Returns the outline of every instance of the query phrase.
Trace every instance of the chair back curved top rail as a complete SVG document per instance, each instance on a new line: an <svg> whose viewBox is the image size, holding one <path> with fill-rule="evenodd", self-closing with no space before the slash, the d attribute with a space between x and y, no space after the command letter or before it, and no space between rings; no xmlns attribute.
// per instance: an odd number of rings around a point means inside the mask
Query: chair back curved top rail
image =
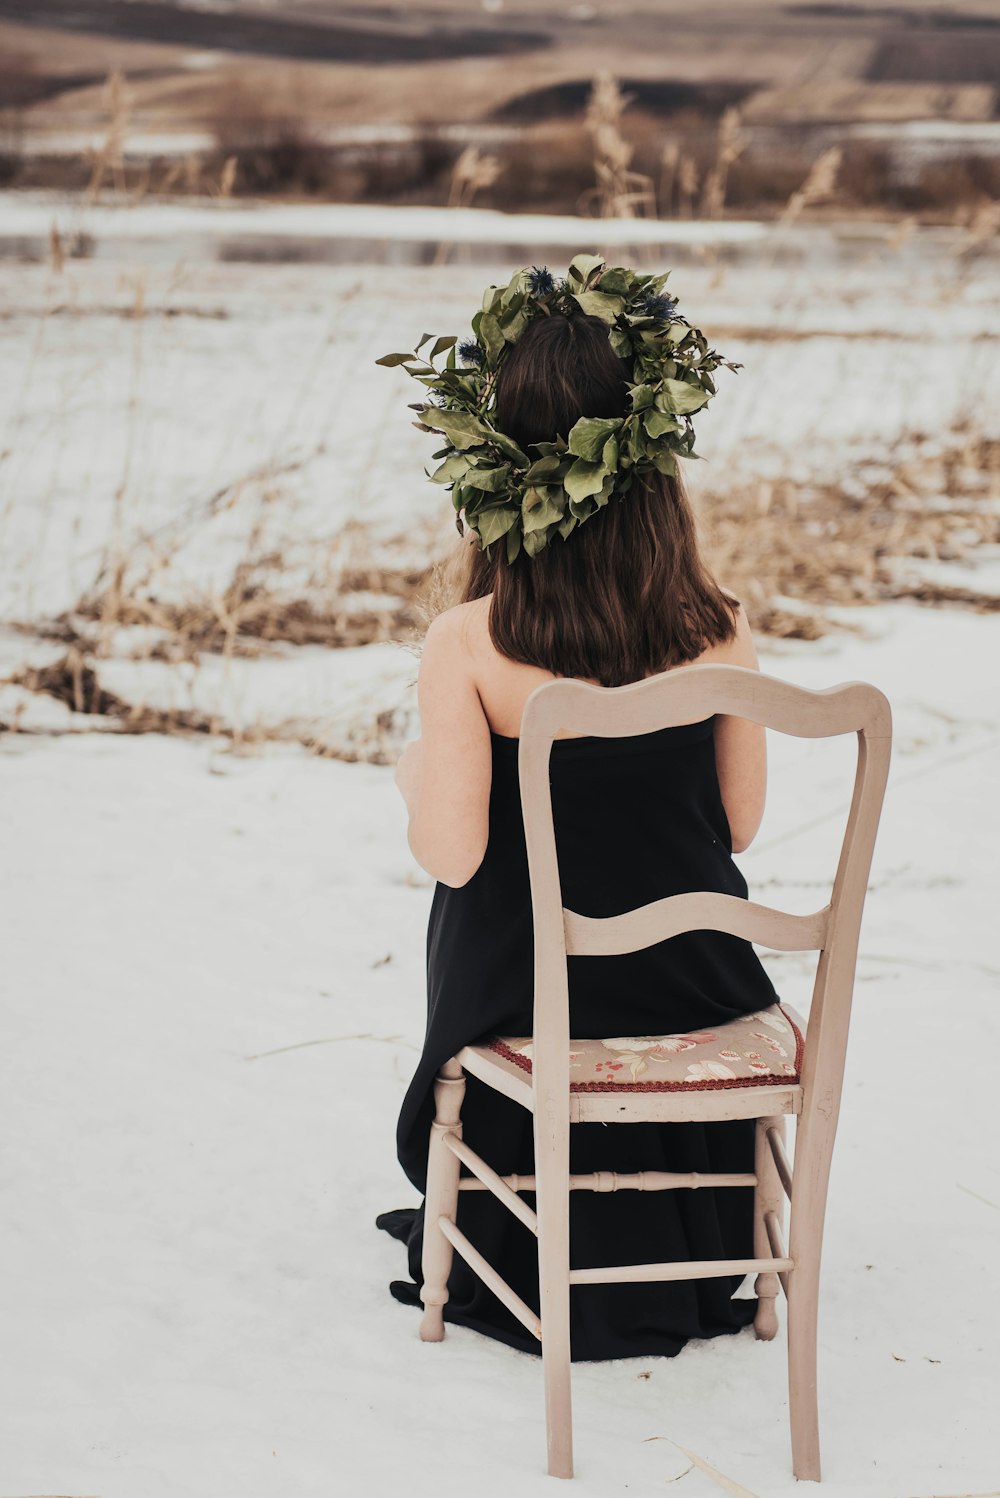
<svg viewBox="0 0 1000 1498"><path fill-rule="evenodd" d="M567 955L613 955L633 951L690 930L710 929L729 933L777 950L819 950L802 1071L803 1115L819 1110L828 1126L835 1125L839 1104L863 905L887 779L891 745L891 707L885 695L870 683L851 681L820 690L808 689L745 667L709 664L679 668L618 688L604 688L570 678L545 683L530 693L522 713L518 767L534 922L534 1117L547 1119L547 1138L562 1152L560 1120L565 1117L568 1142L570 1030ZM858 759L851 803L829 904L811 915L797 915L718 893L701 891L670 897L611 918L589 918L563 907L549 781L551 744L558 734L626 737L696 721L716 714L737 716L788 735L810 738L857 734Z"/></svg>
<svg viewBox="0 0 1000 1498"><path fill-rule="evenodd" d="M523 709L518 750L518 771L533 916L534 990L531 1081L491 1046L467 1046L443 1068L435 1085L436 1113L430 1136L423 1264L424 1340L441 1340L453 1249L457 1252L542 1343L549 1474L572 1477L571 1346L570 1292L574 1285L706 1278L755 1272L756 1335L770 1340L778 1328L773 1304L780 1284L788 1299L788 1381L793 1470L797 1478L820 1479L816 1366L816 1327L822 1233L831 1154L839 1110L862 911L887 780L891 745L891 710L884 693L862 681L812 691L745 667L707 664L681 667L622 687L604 688L570 677L547 682L531 693ZM663 898L610 917L589 917L564 906L554 827L550 773L552 744L557 735L623 738L702 721L717 714L746 719L781 733L810 739L855 733L858 757L852 796L829 902L804 916L715 891L696 890ZM717 930L776 950L819 952L803 1055L796 1079L739 1080L726 1090L673 1092L617 1089L592 1105L571 1091L568 956L625 954L694 930ZM606 1171L570 1175L570 1123L755 1119L753 1170L729 1176L647 1172L621 1176L623 1190L753 1186L753 1258L570 1267L570 1192L618 1190L619 1178ZM537 1316L457 1227L457 1202L475 1179L538 1236L539 1308ZM461 1102L466 1070L533 1112L535 1174L502 1178L462 1136ZM785 1114L797 1115L793 1171L783 1148ZM784 1196L791 1200L788 1246L783 1239ZM534 1209L520 1200L522 1190L535 1193ZM461 1162L473 1173L461 1180Z"/></svg>

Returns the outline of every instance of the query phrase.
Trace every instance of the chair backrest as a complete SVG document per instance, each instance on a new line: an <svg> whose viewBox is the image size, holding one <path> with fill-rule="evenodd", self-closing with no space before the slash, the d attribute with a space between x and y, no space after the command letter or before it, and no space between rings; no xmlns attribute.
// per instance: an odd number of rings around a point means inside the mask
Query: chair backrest
<svg viewBox="0 0 1000 1498"><path fill-rule="evenodd" d="M801 1081L817 1106L835 1115L839 1104L862 913L891 753L891 708L885 695L870 683L848 682L820 690L808 689L745 667L709 664L680 668L622 687L603 688L569 677L540 685L527 699L521 720L518 767L534 924L534 1025L533 1076L536 1116L568 1110L570 1030L567 955L611 955L634 951L692 929L726 932L777 950L819 950ZM628 737L716 715L738 716L784 734L811 739L857 733L858 759L852 798L829 905L810 915L796 915L725 894L700 892L672 896L611 918L586 918L563 907L549 777L551 744L557 734Z"/></svg>

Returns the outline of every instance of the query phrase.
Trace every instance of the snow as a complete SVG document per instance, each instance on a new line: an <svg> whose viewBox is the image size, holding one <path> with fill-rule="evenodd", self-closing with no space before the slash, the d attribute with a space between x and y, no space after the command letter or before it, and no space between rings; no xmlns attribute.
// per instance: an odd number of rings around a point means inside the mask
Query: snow
<svg viewBox="0 0 1000 1498"><path fill-rule="evenodd" d="M406 851L404 809L388 768L316 760L285 746L238 758L214 742L82 736L1 740L8 866L2 907L7 1000L3 1399L8 1421L0 1472L2 1491L198 1498L295 1492L438 1495L547 1493L539 1362L456 1327L438 1347L419 1343L416 1313L389 1298L387 1281L405 1274L401 1247L373 1228L375 1213L414 1200L394 1161L394 1119L423 1037L423 940L432 885ZM855 611L867 635L761 646L762 669L813 687L864 678L882 687L895 709L895 753L864 923L848 1069L826 1232L820 1347L825 1489L830 1498L982 1493L997 1486L991 1391L999 1326L991 1292L1000 1186L991 1129L998 962L992 945L1000 709L970 667L1000 650L1000 619L905 606ZM574 1367L578 1493L652 1493L691 1467L682 1447L759 1498L791 1498L782 1341L759 1345L751 1333L688 1346L679 1357ZM854 745L771 737L769 804L758 840L740 860L755 896L804 911L824 903L850 787ZM770 968L783 998L805 1007L811 964L785 955ZM678 1492L718 1493L717 1481L695 1466Z"/></svg>
<svg viewBox="0 0 1000 1498"><path fill-rule="evenodd" d="M439 1347L419 1343L416 1314L390 1298L387 1281L405 1275L402 1248L373 1228L376 1213L414 1201L395 1159L394 1122L424 1034L424 938L433 884L411 858L391 767L309 756L296 737L343 751L388 710L396 738L415 731L412 650L394 643L339 650L279 645L260 659L203 655L197 667L148 658L152 628L104 629L95 663L103 686L130 702L199 711L236 736L135 737L17 684L0 684L0 719L26 731L0 736L4 862L0 923L5 988L3 1232L0 1492L174 1498L407 1493L420 1498L548 1494L539 1362L457 1327ZM431 331L461 331L486 281L507 275L522 244L511 225L490 266L353 263L250 266L184 256L248 208L148 205L126 211L60 204L60 222L102 235L107 258L52 267L0 262L0 380L11 397L0 420L0 584L8 628L0 628L0 677L60 659L66 645L30 631L80 600L118 547L161 600L214 599L247 556L283 558L271 583L298 597L333 587L354 519L397 560L429 557L453 533L451 511L421 478L429 444L406 424L407 380L372 360ZM991 1400L999 1325L992 1285L1000 1194L992 1106L1000 961L993 950L1000 718L992 664L1000 653L1000 615L898 605L827 611L847 629L814 642L757 640L763 670L817 689L856 678L878 684L894 708L894 755L863 927L849 1059L827 1224L819 1342L825 1493L831 1498L982 1497L1000 1486ZM814 233L745 244L742 262L682 260L670 288L742 370L702 422L691 492L772 475L866 483L874 464L965 417L995 437L997 305L985 262L962 268L952 235L921 234L898 251L832 234L813 263ZM756 1498L792 1498L783 1341L758 1345L750 1331L662 1358L574 1368L579 1494L714 1494L725 1478ZM827 900L853 778L855 743L771 736L768 808L755 844L739 858L754 897L802 913ZM911 574L996 591L997 549L981 547L966 566L912 561ZM761 953L783 998L807 1009L815 958ZM53 202L0 197L0 236L48 234ZM268 234L322 238L344 210L273 209ZM417 212L377 227L403 256L438 225ZM449 241L481 221L449 217Z"/></svg>
<svg viewBox="0 0 1000 1498"><path fill-rule="evenodd" d="M410 425L407 403L420 394L403 373L374 365L381 352L412 348L423 331L463 333L487 280L506 278L509 265L432 267L191 265L179 245L169 266L70 260L63 271L0 262L0 384L13 395L0 423L0 579L7 617L29 619L69 609L93 581L109 547L132 553L134 572L151 571L159 598L218 592L253 545L258 555L281 553L286 586L321 585L339 565L344 521L361 518L374 537L399 538L424 557L454 532L451 514L423 475L434 446ZM691 493L764 479L850 483L862 465L911 450L915 433L942 440L959 419L991 430L1000 404L997 301L985 274L967 276L931 252L905 271L891 254L859 259L835 275L772 263L769 250L743 267L679 265L669 283L688 314L742 371L720 370L718 401L701 413L697 444L705 460L686 469Z"/></svg>
<svg viewBox="0 0 1000 1498"><path fill-rule="evenodd" d="M236 234L264 237L275 235L326 238L448 241L493 246L539 242L577 248L599 240L604 244L624 246L753 242L766 237L766 226L754 220L593 220L560 215L510 214L488 209L358 204L263 204L221 200L213 203L144 203L123 208L100 204L87 208L88 232L98 239L109 237L141 238L188 234ZM78 228L79 209L65 199L40 193L0 194L0 221L4 235L47 236L53 222L64 232Z"/></svg>

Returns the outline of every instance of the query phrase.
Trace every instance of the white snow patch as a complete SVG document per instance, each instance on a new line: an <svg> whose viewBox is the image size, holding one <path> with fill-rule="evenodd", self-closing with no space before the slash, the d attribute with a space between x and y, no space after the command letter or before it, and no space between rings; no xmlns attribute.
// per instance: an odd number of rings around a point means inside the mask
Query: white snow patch
<svg viewBox="0 0 1000 1498"><path fill-rule="evenodd" d="M6 1355L0 1376L6 1423L0 1482L6 1493L98 1493L107 1498L203 1498L410 1492L416 1498L547 1494L539 1362L458 1328L438 1347L419 1343L416 1313L390 1299L387 1281L405 1276L402 1249L373 1227L375 1213L414 1200L394 1161L395 1117L423 1038L425 928L432 886L406 850L404 809L387 768L319 761L287 747L243 759L214 743L88 736L0 740L5 809L5 1230L0 1234ZM818 688L858 677L876 682L893 703L897 741L862 935L849 1062L826 1233L819 1344L825 1488L828 1498L985 1493L997 1485L991 1386L1000 1327L992 1285L1000 1191L992 1128L993 1060L999 1040L993 851L997 845L1000 706L983 688L982 662L1000 651L1000 619L900 606L855 612L868 637L761 644L762 669ZM640 1359L573 1369L579 1494L656 1493L690 1465L671 1442L692 1450L758 1498L791 1498L783 1342L759 1345L750 1333L688 1346L677 1359ZM754 896L803 910L823 904L851 783L854 745L770 737L769 804L758 840L741 860ZM780 993L798 1007L809 995L808 963L782 956L770 966ZM697 1469L683 1478L683 1491L706 1498L719 1489Z"/></svg>

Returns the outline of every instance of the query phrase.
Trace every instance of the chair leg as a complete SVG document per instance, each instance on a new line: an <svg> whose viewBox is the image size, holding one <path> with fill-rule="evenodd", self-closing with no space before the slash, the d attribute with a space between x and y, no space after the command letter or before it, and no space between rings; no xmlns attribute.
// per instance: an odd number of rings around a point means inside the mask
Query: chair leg
<svg viewBox="0 0 1000 1498"><path fill-rule="evenodd" d="M435 1081L434 1090L436 1114L429 1141L422 1262L422 1279L421 1299L424 1309L420 1327L420 1339L426 1342L440 1342L444 1336L443 1308L448 1299L447 1284L453 1261L453 1246L440 1230L438 1223L440 1216L455 1222L459 1195L460 1161L444 1144L444 1135L451 1132L461 1136L462 1127L460 1119L465 1090L465 1075L458 1062L452 1058L444 1064Z"/></svg>
<svg viewBox="0 0 1000 1498"><path fill-rule="evenodd" d="M821 1481L817 1388L817 1321L822 1238L835 1123L817 1111L810 1116L802 1115L797 1123L792 1206L788 1250L795 1266L788 1275L788 1374L793 1474L800 1480Z"/></svg>
<svg viewBox="0 0 1000 1498"><path fill-rule="evenodd" d="M569 1260L569 1118L540 1118L536 1112L535 1133L540 1310L549 1476L573 1478Z"/></svg>
<svg viewBox="0 0 1000 1498"><path fill-rule="evenodd" d="M772 1252L764 1220L766 1212L775 1213L782 1224L784 1217L784 1194L766 1135L768 1128L776 1128L783 1139L785 1131L783 1116L756 1119L755 1144L755 1171L758 1183L754 1192L754 1218L753 1241L754 1257L769 1258ZM773 1273L757 1274L754 1288L759 1301L754 1323L756 1337L761 1340L772 1340L779 1329L775 1303L780 1287L778 1276Z"/></svg>

